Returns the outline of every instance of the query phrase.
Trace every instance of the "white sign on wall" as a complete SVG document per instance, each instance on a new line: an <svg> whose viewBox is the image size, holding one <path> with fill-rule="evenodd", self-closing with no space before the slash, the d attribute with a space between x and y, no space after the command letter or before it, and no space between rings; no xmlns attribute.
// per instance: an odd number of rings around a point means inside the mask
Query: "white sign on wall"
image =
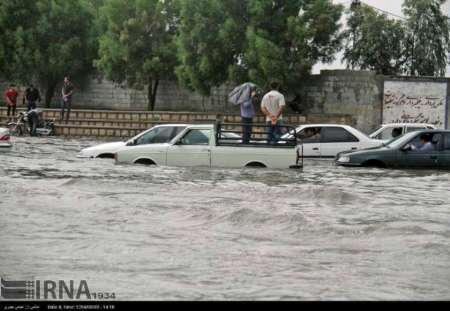
<svg viewBox="0 0 450 311"><path fill-rule="evenodd" d="M445 128L446 124L447 99L447 83L443 82L429 82L391 81L386 81L384 85L383 116L383 123L423 123L432 124L440 128Z"/></svg>

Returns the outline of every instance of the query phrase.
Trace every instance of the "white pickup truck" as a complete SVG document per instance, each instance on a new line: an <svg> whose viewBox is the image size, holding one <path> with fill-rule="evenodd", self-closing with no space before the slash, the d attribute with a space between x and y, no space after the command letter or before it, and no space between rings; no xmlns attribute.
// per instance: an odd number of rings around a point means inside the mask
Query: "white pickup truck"
<svg viewBox="0 0 450 311"><path fill-rule="evenodd" d="M189 125L179 134L168 143L135 146L120 150L114 154L117 163L142 164L164 166L175 166L192 167L196 166L213 167L233 168L254 167L262 167L274 169L301 168L302 166L300 162L301 158L296 139L292 139L283 144L279 144L271 145L259 143L245 145L240 141L223 139L222 130L220 125L208 124L210 125Z"/></svg>

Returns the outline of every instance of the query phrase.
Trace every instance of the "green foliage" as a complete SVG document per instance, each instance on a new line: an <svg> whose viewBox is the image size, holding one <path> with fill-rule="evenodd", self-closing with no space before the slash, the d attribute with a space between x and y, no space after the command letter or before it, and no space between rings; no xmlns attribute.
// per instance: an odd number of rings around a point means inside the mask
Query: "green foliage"
<svg viewBox="0 0 450 311"><path fill-rule="evenodd" d="M353 10L349 11L348 28L344 33L346 40L346 46L344 54L344 59L350 67L366 70L373 70L380 74L389 75L401 74L405 72L406 68L407 57L405 41L406 30L402 22L388 18L385 14L380 14L370 7L364 5Z"/></svg>
<svg viewBox="0 0 450 311"><path fill-rule="evenodd" d="M87 9L83 5L81 0L68 1L62 0L41 0L31 1L9 0L0 2L0 27L5 30L0 37L2 43L0 52L2 60L0 67L7 78L24 84L35 80L46 93L45 97L47 106L52 99L57 83L61 81L66 73L72 76L84 74L92 68L88 44L89 30L92 24L92 17Z"/></svg>
<svg viewBox="0 0 450 311"><path fill-rule="evenodd" d="M173 73L176 62L176 49L174 38L176 27L175 21L177 9L176 1L142 0L107 0L102 10L102 14L106 20L107 31L100 37L99 58L96 62L96 66L110 79L118 83L127 82L130 87L141 88L148 84L149 109L154 109L156 92L159 79L163 77L168 77Z"/></svg>
<svg viewBox="0 0 450 311"><path fill-rule="evenodd" d="M181 2L180 26L178 40L180 66L177 69L178 78L187 86L208 96L211 88L227 81L243 82L249 79L261 85L266 85L270 80L277 79L289 89L295 88L299 80L309 73L313 65L319 61L330 62L340 46L339 22L342 12L342 6L333 4L328 0L231 0L227 1L213 0L186 0Z"/></svg>
<svg viewBox="0 0 450 311"><path fill-rule="evenodd" d="M178 53L180 64L177 69L177 76L186 86L203 94L209 95L211 87L219 85L228 79L230 66L237 63L244 43L245 28L243 24L245 20L240 15L245 13L245 7L241 4L246 1L234 0L225 1L219 0L186 0L181 2L179 33L177 39Z"/></svg>
<svg viewBox="0 0 450 311"><path fill-rule="evenodd" d="M450 50L449 25L447 17L441 12L441 4L446 1L440 0L405 0L403 4L403 11L406 17L406 21L398 21L390 19L385 14L379 14L369 7L364 5L352 11L348 20L349 28L344 34L347 40L344 58L352 68L356 68L374 70L381 74L391 75L408 73L412 75L429 76L445 76L448 54Z"/></svg>
<svg viewBox="0 0 450 311"><path fill-rule="evenodd" d="M407 40L410 47L407 51L409 60L409 70L412 75L431 76L445 76L448 54L450 51L449 23L446 15L441 12L441 5L446 1L442 0L405 0L403 6L403 11L407 19L406 23L409 30Z"/></svg>

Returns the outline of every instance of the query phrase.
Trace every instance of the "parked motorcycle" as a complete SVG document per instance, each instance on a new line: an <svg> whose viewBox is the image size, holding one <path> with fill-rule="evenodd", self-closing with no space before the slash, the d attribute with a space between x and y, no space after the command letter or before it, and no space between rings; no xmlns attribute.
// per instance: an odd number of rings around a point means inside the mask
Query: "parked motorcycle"
<svg viewBox="0 0 450 311"><path fill-rule="evenodd" d="M12 122L8 123L8 127L11 135L16 136L21 136L27 134L31 136L37 136L35 135L44 136L51 136L55 134L54 120L46 119L43 118L43 112L38 109L34 109L27 112L21 112L18 114L16 122Z"/></svg>

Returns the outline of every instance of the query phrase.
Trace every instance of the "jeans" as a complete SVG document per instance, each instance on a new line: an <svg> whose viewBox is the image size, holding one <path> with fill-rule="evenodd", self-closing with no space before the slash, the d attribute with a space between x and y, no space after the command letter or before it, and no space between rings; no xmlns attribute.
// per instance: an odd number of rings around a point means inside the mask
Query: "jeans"
<svg viewBox="0 0 450 311"><path fill-rule="evenodd" d="M64 119L65 110L67 109L66 122L66 124L69 120L71 108L71 98L68 98L66 101L64 100L61 101L61 123Z"/></svg>
<svg viewBox="0 0 450 311"><path fill-rule="evenodd" d="M27 111L33 110L37 108L36 103L37 102L29 101L27 103Z"/></svg>
<svg viewBox="0 0 450 311"><path fill-rule="evenodd" d="M272 122L267 122L268 128L268 143L270 144L274 144L279 140L282 135L281 128L283 124L282 120L278 120L275 126L274 124L273 126Z"/></svg>
<svg viewBox="0 0 450 311"><path fill-rule="evenodd" d="M252 130L253 118L248 118L242 117L242 124L243 124L242 128L243 134L243 139L242 137L243 144L249 144L251 136Z"/></svg>
<svg viewBox="0 0 450 311"><path fill-rule="evenodd" d="M11 112L11 116L14 117L16 113L16 105L9 106L8 104L7 109L7 115L9 118Z"/></svg>

